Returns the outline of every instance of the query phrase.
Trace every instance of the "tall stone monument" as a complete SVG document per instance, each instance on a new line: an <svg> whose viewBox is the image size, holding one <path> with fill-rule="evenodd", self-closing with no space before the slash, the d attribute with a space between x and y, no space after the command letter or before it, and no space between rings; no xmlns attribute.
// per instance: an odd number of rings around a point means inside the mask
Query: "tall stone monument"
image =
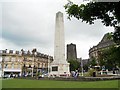
<svg viewBox="0 0 120 90"><path fill-rule="evenodd" d="M68 64L65 58L65 44L64 29L64 24L63 13L59 12L57 13L56 14L56 20L55 25L56 23L55 28L55 33L54 48L54 60L51 64L50 66L51 68L50 75L60 76L69 75L70 75L69 68L69 62Z"/></svg>

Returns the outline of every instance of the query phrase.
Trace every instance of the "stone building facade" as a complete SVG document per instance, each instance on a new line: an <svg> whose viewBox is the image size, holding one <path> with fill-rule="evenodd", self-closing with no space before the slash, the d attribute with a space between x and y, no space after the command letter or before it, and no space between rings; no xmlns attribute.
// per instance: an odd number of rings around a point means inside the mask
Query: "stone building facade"
<svg viewBox="0 0 120 90"><path fill-rule="evenodd" d="M48 59L50 62L53 61L53 57L48 55L37 52L34 53L29 51L30 50L26 51L22 51L24 50L18 51L9 50L5 49L7 50L0 50L0 67L2 72L2 76L3 75L9 74L7 75L13 74L19 76L26 76L24 75L34 76L39 72L41 72L42 73L47 71L48 67Z"/></svg>
<svg viewBox="0 0 120 90"><path fill-rule="evenodd" d="M93 57L97 60L99 56L99 53L101 53L101 50L107 49L111 46L115 45L115 44L111 36L112 34L113 33L108 33L104 35L102 39L97 45L92 47L92 48L89 49L89 53L90 61L92 57L93 59Z"/></svg>
<svg viewBox="0 0 120 90"><path fill-rule="evenodd" d="M72 43L71 44L67 44L67 60L77 60L77 56L76 45Z"/></svg>

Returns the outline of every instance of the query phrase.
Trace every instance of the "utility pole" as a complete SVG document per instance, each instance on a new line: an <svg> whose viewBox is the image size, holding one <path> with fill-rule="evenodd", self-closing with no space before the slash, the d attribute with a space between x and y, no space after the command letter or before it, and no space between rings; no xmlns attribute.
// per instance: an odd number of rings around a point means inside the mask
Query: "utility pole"
<svg viewBox="0 0 120 90"><path fill-rule="evenodd" d="M34 57L33 55L33 60L32 71L32 76L33 78L33 74L34 62Z"/></svg>
<svg viewBox="0 0 120 90"><path fill-rule="evenodd" d="M50 56L48 56L48 78L50 75L49 76L50 73Z"/></svg>
<svg viewBox="0 0 120 90"><path fill-rule="evenodd" d="M4 75L4 59L5 59L2 55L2 62L1 60L2 70L2 78ZM3 50L2 53L3 55Z"/></svg>
<svg viewBox="0 0 120 90"><path fill-rule="evenodd" d="M32 78L33 76L34 69L35 63L35 57L37 54L37 49L36 48L32 50L33 57L33 61L32 72Z"/></svg>
<svg viewBox="0 0 120 90"><path fill-rule="evenodd" d="M81 63L82 75L83 77L83 61L81 57Z"/></svg>

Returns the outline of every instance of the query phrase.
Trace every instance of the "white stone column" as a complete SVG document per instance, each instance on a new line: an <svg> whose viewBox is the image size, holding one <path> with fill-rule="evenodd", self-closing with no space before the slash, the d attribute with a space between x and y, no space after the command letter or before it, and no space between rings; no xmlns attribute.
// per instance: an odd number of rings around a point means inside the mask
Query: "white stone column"
<svg viewBox="0 0 120 90"><path fill-rule="evenodd" d="M59 60L59 63L64 63L62 64L67 63L65 59L65 45L64 32L64 26L63 13L59 12L56 14L56 21L55 30L55 34L54 47L54 61L58 63Z"/></svg>
<svg viewBox="0 0 120 90"><path fill-rule="evenodd" d="M65 43L64 28L64 24L63 13L59 12L57 14L56 12L56 17L55 28L55 32L54 47L54 60L51 64L51 70L50 74L53 74L58 76L66 74L70 74L69 69L69 62L68 64L65 58ZM55 67L57 68L57 71L53 71L54 66Z"/></svg>

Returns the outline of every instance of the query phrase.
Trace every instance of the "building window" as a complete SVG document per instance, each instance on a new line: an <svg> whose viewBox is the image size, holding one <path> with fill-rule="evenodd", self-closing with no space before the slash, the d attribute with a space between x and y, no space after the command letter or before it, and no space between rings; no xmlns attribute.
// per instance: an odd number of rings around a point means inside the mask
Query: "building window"
<svg viewBox="0 0 120 90"><path fill-rule="evenodd" d="M10 61L10 58L9 57L5 57L5 61Z"/></svg>
<svg viewBox="0 0 120 90"><path fill-rule="evenodd" d="M43 67L43 62L42 64L42 69Z"/></svg>
<svg viewBox="0 0 120 90"><path fill-rule="evenodd" d="M8 64L6 64L5 63L4 68L7 68Z"/></svg>
<svg viewBox="0 0 120 90"><path fill-rule="evenodd" d="M9 53L13 54L13 50L10 50Z"/></svg>
<svg viewBox="0 0 120 90"><path fill-rule="evenodd" d="M18 69L20 69L20 64L18 64Z"/></svg>
<svg viewBox="0 0 120 90"><path fill-rule="evenodd" d="M17 59L13 57L12 56L11 61L15 61Z"/></svg>
<svg viewBox="0 0 120 90"><path fill-rule="evenodd" d="M12 64L11 66L12 70L14 68L14 64Z"/></svg>
<svg viewBox="0 0 120 90"><path fill-rule="evenodd" d="M38 68L40 68L40 63L38 63Z"/></svg>

